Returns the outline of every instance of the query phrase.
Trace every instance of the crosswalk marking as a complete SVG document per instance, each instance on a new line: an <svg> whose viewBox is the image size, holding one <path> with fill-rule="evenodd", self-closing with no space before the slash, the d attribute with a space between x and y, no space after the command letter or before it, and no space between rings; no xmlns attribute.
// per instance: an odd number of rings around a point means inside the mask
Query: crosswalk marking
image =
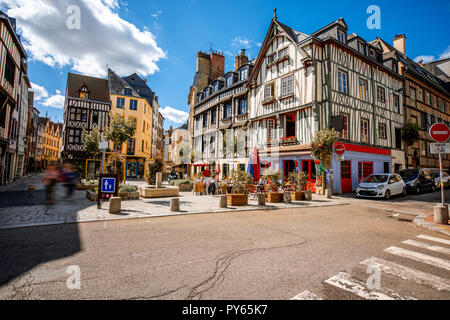
<svg viewBox="0 0 450 320"><path fill-rule="evenodd" d="M435 245L431 245L424 243L412 240L407 240L402 242L403 244L407 244L408 245L413 246L431 251L440 253L450 255L450 249Z"/></svg>
<svg viewBox="0 0 450 320"><path fill-rule="evenodd" d="M290 299L291 300L323 300L317 296L313 293L312 293L309 291L305 291Z"/></svg>
<svg viewBox="0 0 450 320"><path fill-rule="evenodd" d="M450 245L450 240L448 240L440 238L424 235L420 235L416 237L419 238L432 241L437 242L448 245Z"/></svg>
<svg viewBox="0 0 450 320"><path fill-rule="evenodd" d="M439 258L420 253L413 251L404 249L397 247L393 246L383 250L389 253L395 255L406 258L421 262L427 264L440 268L447 269L445 270L450 270L450 262L446 260Z"/></svg>
<svg viewBox="0 0 450 320"><path fill-rule="evenodd" d="M402 296L394 291L389 289L381 289L384 292L372 291L366 288L365 284L353 278L345 272L342 272L325 281L325 283L335 287L346 291L356 295L364 299L371 300L415 300L414 298L406 296Z"/></svg>
<svg viewBox="0 0 450 320"><path fill-rule="evenodd" d="M372 257L361 262L362 265L368 266L372 266L377 268L381 271L385 273L390 274L405 280L411 280L417 283L429 286L437 290L442 291L450 291L450 280L446 279L427 273L407 267L388 261L374 257Z"/></svg>

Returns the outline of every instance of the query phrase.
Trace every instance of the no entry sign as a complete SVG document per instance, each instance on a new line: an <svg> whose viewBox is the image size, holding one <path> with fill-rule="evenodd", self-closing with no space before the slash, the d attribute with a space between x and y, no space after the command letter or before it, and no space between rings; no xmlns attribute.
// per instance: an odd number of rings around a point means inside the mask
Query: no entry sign
<svg viewBox="0 0 450 320"><path fill-rule="evenodd" d="M343 155L345 152L345 146L341 144L339 144L335 146L335 150L336 154L341 155Z"/></svg>
<svg viewBox="0 0 450 320"><path fill-rule="evenodd" d="M432 139L439 143L443 143L449 140L450 136L450 128L446 125L442 123L438 123L433 125L430 129L429 133Z"/></svg>

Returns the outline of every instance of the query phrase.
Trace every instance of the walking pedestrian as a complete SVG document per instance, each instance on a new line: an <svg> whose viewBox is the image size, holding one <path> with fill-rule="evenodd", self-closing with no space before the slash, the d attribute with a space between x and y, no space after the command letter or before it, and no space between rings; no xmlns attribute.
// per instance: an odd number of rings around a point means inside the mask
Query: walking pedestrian
<svg viewBox="0 0 450 320"><path fill-rule="evenodd" d="M78 175L71 164L67 164L66 166L65 164L64 174L64 178L65 186L67 190L66 195L67 198L71 198L73 196L76 185L77 179L78 179Z"/></svg>
<svg viewBox="0 0 450 320"><path fill-rule="evenodd" d="M55 187L59 177L59 172L56 167L55 165L50 165L47 169L44 176L42 180L45 186L46 196L46 204L55 204Z"/></svg>

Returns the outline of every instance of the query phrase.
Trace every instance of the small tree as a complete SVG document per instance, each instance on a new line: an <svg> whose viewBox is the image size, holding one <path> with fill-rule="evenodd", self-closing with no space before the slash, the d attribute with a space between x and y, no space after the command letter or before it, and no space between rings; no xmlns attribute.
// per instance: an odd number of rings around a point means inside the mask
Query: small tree
<svg viewBox="0 0 450 320"><path fill-rule="evenodd" d="M82 136L82 140L85 149L88 154L92 154L95 159L100 152L99 145L101 138L100 131L96 128L90 131L90 132L84 129L83 132Z"/></svg>
<svg viewBox="0 0 450 320"><path fill-rule="evenodd" d="M401 130L403 140L406 142L407 146L411 146L415 144L415 143L419 138L419 126L416 122L409 121L404 124L404 125Z"/></svg>
<svg viewBox="0 0 450 320"><path fill-rule="evenodd" d="M239 169L237 171L235 170L234 169L231 173L231 177L234 181L232 190L232 194L248 194L249 190L249 184L250 186L253 182L253 177L248 173Z"/></svg>
<svg viewBox="0 0 450 320"><path fill-rule="evenodd" d="M263 178L267 180L268 182L267 186L266 187L266 191L270 192L275 191L276 193L281 186L280 182L278 181L282 179L282 175L280 171L276 169L267 169L262 173Z"/></svg>
<svg viewBox="0 0 450 320"><path fill-rule="evenodd" d="M117 145L121 145L130 139L135 135L136 127L136 120L133 118L129 118L127 121L121 114L117 114L111 115L110 113L110 123L109 127L105 130L106 138L109 141L113 142L115 146Z"/></svg>
<svg viewBox="0 0 450 320"><path fill-rule="evenodd" d="M328 129L328 128L317 132L315 135L314 140L312 144L312 153L313 157L321 161L321 163L318 167L317 165L318 173L321 177L321 182L322 192L325 193L326 185L326 177L325 168L330 168L331 164L331 153L332 155L334 145L337 140L337 132L333 129Z"/></svg>
<svg viewBox="0 0 450 320"><path fill-rule="evenodd" d="M146 178L148 184L151 185L155 185L156 183L156 175L158 172L162 172L164 165L164 163L162 159L158 158L153 158L148 164L148 172Z"/></svg>

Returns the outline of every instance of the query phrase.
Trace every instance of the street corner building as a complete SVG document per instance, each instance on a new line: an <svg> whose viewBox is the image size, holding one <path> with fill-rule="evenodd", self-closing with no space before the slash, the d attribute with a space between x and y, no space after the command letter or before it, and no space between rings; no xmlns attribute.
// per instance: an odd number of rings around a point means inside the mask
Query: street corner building
<svg viewBox="0 0 450 320"><path fill-rule="evenodd" d="M237 57L235 71L224 74L222 56L216 52L208 54L201 52L197 53L197 66L193 84L189 92L190 116L189 130L192 136L193 149L199 154L192 166L213 167L223 175L230 170L227 162L234 163L234 168L246 169L248 150L259 149L262 169L269 168L279 169L286 178L291 171L306 172L308 179L308 188L314 191L316 182L316 162L311 153L311 146L316 132L328 128L334 128L339 134L336 146L340 153L333 152L327 180L334 193L351 193L361 181L373 173L388 173L410 167L426 166L437 167L437 157L429 154L429 139L426 132L431 124L437 122L449 123L447 107L449 101L448 76L444 71L447 61L428 67L415 63L406 56L405 36L396 36L392 46L379 38L369 42L354 33L349 33L345 20L341 18L310 34L298 31L280 22L275 12L257 58L253 61L240 64L241 58ZM407 146L402 136L402 129L406 121L418 121L418 114L422 116L420 139L414 146ZM236 129L245 129L245 140L242 148L233 148L243 154L226 154L226 133L236 136Z"/></svg>
<svg viewBox="0 0 450 320"><path fill-rule="evenodd" d="M136 124L135 136L128 140L125 147L121 145L117 146L111 144L110 149L122 154L126 157L126 176L129 178L134 178L145 175L146 165L153 157L163 158L163 123L164 119L159 111L158 97L154 91L147 85L147 80L142 78L136 73L123 78L117 75L113 70L108 69L108 81L110 90L112 105L111 110L112 114L118 114L122 116L126 119L134 119Z"/></svg>
<svg viewBox="0 0 450 320"><path fill-rule="evenodd" d="M102 133L109 125L109 113L111 110L111 102L108 81L104 79L82 75L72 73L68 73L64 111L64 121L62 139L62 155L64 160L77 161L86 159L86 154L82 140L82 136L83 130L90 131L96 127Z"/></svg>

